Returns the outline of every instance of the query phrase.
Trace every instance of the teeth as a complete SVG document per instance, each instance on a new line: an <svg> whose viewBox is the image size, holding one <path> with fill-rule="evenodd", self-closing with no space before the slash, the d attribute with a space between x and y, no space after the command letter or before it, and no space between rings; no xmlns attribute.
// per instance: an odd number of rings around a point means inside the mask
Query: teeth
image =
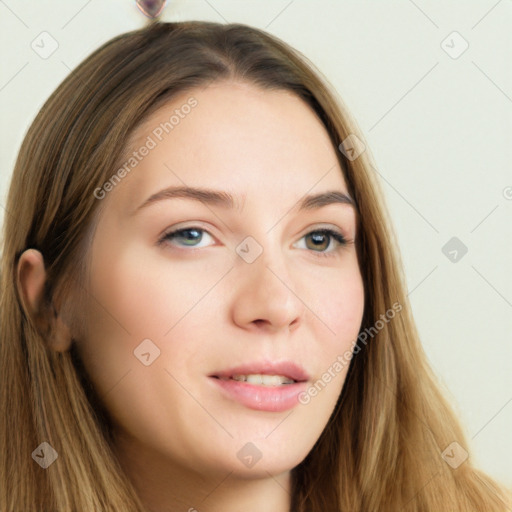
<svg viewBox="0 0 512 512"><path fill-rule="evenodd" d="M246 382L252 384L267 386L277 386L285 384L291 384L295 382L295 381L284 376L277 375L250 374L252 375L235 375L231 378L237 381Z"/></svg>

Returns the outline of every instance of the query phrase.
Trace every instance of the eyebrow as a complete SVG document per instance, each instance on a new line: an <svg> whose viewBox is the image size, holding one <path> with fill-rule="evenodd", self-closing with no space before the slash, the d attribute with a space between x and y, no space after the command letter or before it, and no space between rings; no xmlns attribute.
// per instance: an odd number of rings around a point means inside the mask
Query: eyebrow
<svg viewBox="0 0 512 512"><path fill-rule="evenodd" d="M236 208L240 213L243 208L243 204L232 195L226 192L204 188L200 188L185 186L177 186L164 189L152 195L133 211L133 214L148 206L163 200L177 198L186 198L202 202L209 205L232 209ZM331 190L321 193L306 195L298 202L298 211L304 211L316 209L333 204L344 204L350 206L356 211L356 206L354 200L347 194L338 190Z"/></svg>

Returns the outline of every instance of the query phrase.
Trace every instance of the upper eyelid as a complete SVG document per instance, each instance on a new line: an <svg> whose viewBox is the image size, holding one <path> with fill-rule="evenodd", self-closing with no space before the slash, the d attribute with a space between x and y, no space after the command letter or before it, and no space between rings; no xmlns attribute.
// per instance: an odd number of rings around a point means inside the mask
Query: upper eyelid
<svg viewBox="0 0 512 512"><path fill-rule="evenodd" d="M201 221L190 221L193 222L189 225L180 226L180 223L171 227L167 229L162 232L162 236L164 236L173 233L187 230L197 228L207 232L213 236L209 228L202 225ZM309 226L303 231L303 235L308 234L313 231L332 230L344 235L345 237L345 230L336 225L332 223L325 222L323 223L321 222L316 224L318 225Z"/></svg>

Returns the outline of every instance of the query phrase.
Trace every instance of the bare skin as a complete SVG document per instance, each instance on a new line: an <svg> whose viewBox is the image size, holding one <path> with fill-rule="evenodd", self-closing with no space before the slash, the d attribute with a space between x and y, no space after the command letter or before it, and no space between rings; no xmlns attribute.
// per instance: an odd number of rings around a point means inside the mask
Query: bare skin
<svg viewBox="0 0 512 512"><path fill-rule="evenodd" d="M251 361L291 361L305 369L310 387L323 376L342 353L351 349L360 329L364 306L363 284L355 249L356 215L350 204L337 202L300 212L298 206L304 195L332 191L349 194L327 132L310 108L289 92L261 90L249 84L228 82L185 92L153 114L132 134L130 152L142 146L150 135L157 143L129 174L102 199L104 208L92 243L89 276L88 333L76 342L86 368L115 423L115 451L145 504L153 512L224 512L289 511L290 471L306 457L325 427L341 391L348 364L306 404L297 402L291 409L278 412L251 409L221 392L210 375ZM183 197L159 200L140 207L151 195L168 187L187 185L231 193L237 203L233 208ZM25 300L36 311L44 280L44 259L35 251L25 252L20 261L19 271ZM199 104L159 141L152 132L193 95ZM161 354L146 367L133 353L148 338ZM248 235L256 242L248 249L252 256L259 247L263 250L250 264L235 250ZM262 457L250 468L237 455L250 442ZM55 350L69 349L64 340L71 338L62 320L55 327L61 334ZM349 243L341 246L331 235L311 234L326 228L341 233ZM185 228L200 230L184 232L157 243L167 232Z"/></svg>

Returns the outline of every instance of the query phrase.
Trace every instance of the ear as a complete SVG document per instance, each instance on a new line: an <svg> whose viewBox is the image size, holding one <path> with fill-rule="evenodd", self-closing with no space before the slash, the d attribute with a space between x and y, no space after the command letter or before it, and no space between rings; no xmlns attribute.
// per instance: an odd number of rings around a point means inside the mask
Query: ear
<svg viewBox="0 0 512 512"><path fill-rule="evenodd" d="M51 349L58 351L65 351L70 348L72 337L69 329L53 306L49 307L44 301L44 294L45 284L47 277L43 257L40 252L34 249L27 249L20 257L17 268L17 272L18 288L25 310L32 320L41 334L46 338Z"/></svg>

